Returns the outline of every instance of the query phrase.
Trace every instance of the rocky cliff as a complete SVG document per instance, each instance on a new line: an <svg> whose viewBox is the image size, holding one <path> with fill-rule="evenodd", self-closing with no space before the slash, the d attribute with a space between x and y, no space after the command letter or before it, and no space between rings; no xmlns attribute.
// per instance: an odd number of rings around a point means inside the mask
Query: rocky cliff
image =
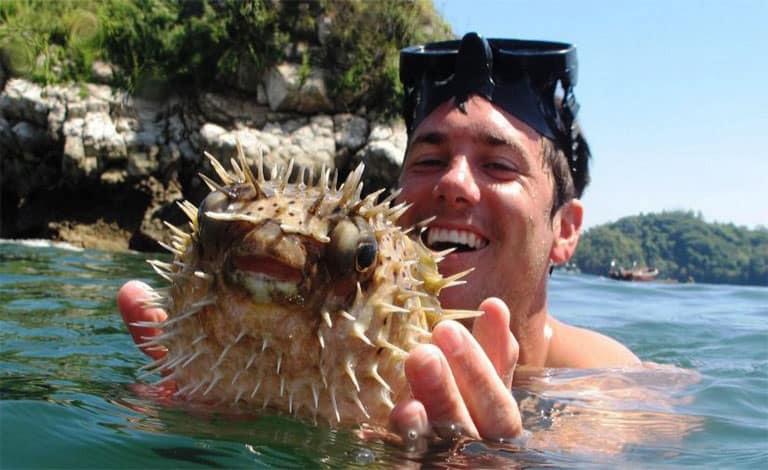
<svg viewBox="0 0 768 470"><path fill-rule="evenodd" d="M203 154L204 150L228 162L239 141L251 162L261 152L268 166L294 159L298 167L310 168L317 174L322 166L337 169L342 177L361 161L366 164L365 180L368 190L394 186L406 143L405 129L400 121L379 122L365 113L337 113L326 94L322 69L300 70L300 64L283 63L273 67L254 84L255 94L242 91L201 92L192 97L172 94L151 99L134 97L122 90L102 84L40 86L22 79L8 77L0 68L0 182L2 196L0 238L51 238L90 247L114 250L155 250L166 232L161 221L179 224L184 221L175 203L185 198L197 204L208 191L196 174L212 172ZM109 65L95 64L94 76L109 75Z"/></svg>

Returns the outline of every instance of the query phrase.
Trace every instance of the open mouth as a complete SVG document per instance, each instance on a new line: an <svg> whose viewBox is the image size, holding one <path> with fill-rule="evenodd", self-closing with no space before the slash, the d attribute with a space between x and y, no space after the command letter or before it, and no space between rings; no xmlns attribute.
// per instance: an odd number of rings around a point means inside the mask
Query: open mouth
<svg viewBox="0 0 768 470"><path fill-rule="evenodd" d="M282 296L295 296L298 292L298 287L302 280L302 271L287 265L271 257L262 255L242 255L233 257L234 266L240 274L238 277L240 282L250 293L254 300L262 302L268 302L272 300L275 294Z"/></svg>
<svg viewBox="0 0 768 470"><path fill-rule="evenodd" d="M465 252L478 250L488 246L488 240L472 231L432 227L430 227L423 236L425 244L430 248L436 251L440 251L452 248L455 248L457 252Z"/></svg>

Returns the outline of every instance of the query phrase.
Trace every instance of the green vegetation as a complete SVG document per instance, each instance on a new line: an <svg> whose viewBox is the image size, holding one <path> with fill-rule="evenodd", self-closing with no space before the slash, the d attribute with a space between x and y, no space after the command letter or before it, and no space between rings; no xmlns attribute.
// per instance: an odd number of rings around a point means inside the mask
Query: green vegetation
<svg viewBox="0 0 768 470"><path fill-rule="evenodd" d="M616 222L591 228L583 236L573 261L583 272L603 275L607 274L611 261L615 259L618 264L629 268L633 262L660 269L660 277L684 282L692 279L698 282L768 286L768 229L760 228L753 230L731 224L707 223L701 217L690 212L675 211L622 218Z"/></svg>
<svg viewBox="0 0 768 470"><path fill-rule="evenodd" d="M243 63L252 64L258 74L290 55L291 48L303 43L308 46L298 54L303 74L307 74L310 65L319 65L329 70L332 97L340 109L355 109L361 106L387 113L397 112L403 95L398 78L398 50L406 45L451 37L451 30L435 11L429 0L328 0L306 1L243 0L0 0L0 61L11 74L28 78L44 84L63 82L86 82L90 80L93 60L101 59L119 67L114 83L137 92L149 84L193 91L229 83ZM323 45L318 42L319 22L326 18L331 22Z"/></svg>

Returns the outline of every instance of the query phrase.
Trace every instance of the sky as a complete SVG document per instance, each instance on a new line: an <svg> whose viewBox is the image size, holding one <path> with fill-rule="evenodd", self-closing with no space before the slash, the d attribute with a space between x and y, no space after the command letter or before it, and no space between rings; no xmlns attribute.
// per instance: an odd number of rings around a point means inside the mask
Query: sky
<svg viewBox="0 0 768 470"><path fill-rule="evenodd" d="M768 16L768 1L760 0L602 0L432 0L457 37L473 30L486 37L551 40L573 43L578 49L579 73L575 94L581 106L578 117L592 149L592 182L584 194L585 228L610 222L625 216L669 210L693 210L709 222L732 223L746 227L768 226Z"/></svg>

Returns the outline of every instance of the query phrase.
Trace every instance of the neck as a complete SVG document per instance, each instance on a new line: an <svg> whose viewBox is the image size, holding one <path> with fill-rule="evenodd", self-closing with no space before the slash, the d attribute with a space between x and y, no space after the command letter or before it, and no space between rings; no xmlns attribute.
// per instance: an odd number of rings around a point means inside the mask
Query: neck
<svg viewBox="0 0 768 470"><path fill-rule="evenodd" d="M548 354L552 332L549 315L546 306L546 293L537 297L533 302L526 304L508 302L511 316L510 323L510 328L519 345L519 352L518 365L540 368L545 366Z"/></svg>
<svg viewBox="0 0 768 470"><path fill-rule="evenodd" d="M519 352L518 365L539 368L545 366L549 351L550 339L552 334L552 330L548 322L548 316L546 312L543 312L534 318L530 318L526 325L518 327L513 326L512 331L520 346Z"/></svg>

